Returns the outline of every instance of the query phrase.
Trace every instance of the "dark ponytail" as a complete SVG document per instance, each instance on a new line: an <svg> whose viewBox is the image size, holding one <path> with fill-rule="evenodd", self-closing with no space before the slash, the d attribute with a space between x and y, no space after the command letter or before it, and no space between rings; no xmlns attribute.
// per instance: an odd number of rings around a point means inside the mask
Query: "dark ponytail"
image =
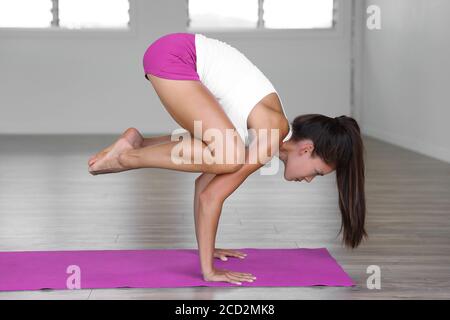
<svg viewBox="0 0 450 320"><path fill-rule="evenodd" d="M365 180L364 149L359 126L353 118L343 115L335 118L331 118L320 114L305 114L295 118L292 123L292 141L299 141L305 139L310 139L314 145L312 156L318 156L328 165L336 167L336 179L339 196L339 206L342 218L340 232L343 232L343 241L346 246L353 248L357 247L367 235L364 225L366 212L365 193Z"/></svg>

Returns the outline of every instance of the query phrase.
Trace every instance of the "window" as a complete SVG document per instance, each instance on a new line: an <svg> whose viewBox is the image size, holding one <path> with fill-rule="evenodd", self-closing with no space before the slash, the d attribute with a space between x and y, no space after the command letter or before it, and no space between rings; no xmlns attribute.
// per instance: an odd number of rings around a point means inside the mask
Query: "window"
<svg viewBox="0 0 450 320"><path fill-rule="evenodd" d="M0 0L0 27L7 28L58 28L71 29L94 28L129 28L129 0Z"/></svg>
<svg viewBox="0 0 450 320"><path fill-rule="evenodd" d="M329 28L333 27L333 0L265 0L263 3L263 12L264 26L267 28L300 28L304 29L317 28Z"/></svg>
<svg viewBox="0 0 450 320"><path fill-rule="evenodd" d="M249 29L304 29L333 28L335 24L336 0L188 0L188 13L189 17L188 24L189 28L228 29L240 29L244 28Z"/></svg>
<svg viewBox="0 0 450 320"><path fill-rule="evenodd" d="M52 2L49 0L0 0L0 27L18 27L41 28L51 27L52 15L51 11L52 7Z"/></svg>
<svg viewBox="0 0 450 320"><path fill-rule="evenodd" d="M188 4L189 10L190 27L230 27L255 28L258 22L258 0L189 0Z"/></svg>

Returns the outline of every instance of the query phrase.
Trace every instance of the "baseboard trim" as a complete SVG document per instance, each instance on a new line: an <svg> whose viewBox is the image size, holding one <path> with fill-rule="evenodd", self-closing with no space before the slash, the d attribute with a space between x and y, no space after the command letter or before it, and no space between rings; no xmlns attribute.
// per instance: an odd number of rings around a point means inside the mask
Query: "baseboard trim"
<svg viewBox="0 0 450 320"><path fill-rule="evenodd" d="M363 134L386 142L397 146L402 147L407 149L445 162L450 163L450 149L444 148L440 146L434 145L428 141L421 140L417 139L412 140L411 138L401 135L372 127L365 125L361 129Z"/></svg>

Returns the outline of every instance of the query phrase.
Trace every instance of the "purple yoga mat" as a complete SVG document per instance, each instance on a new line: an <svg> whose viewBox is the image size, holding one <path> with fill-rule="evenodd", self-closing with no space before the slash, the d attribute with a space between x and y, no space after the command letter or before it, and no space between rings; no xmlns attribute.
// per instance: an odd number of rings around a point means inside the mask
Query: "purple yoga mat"
<svg viewBox="0 0 450 320"><path fill-rule="evenodd" d="M140 288L155 288L205 286L217 287L238 286L252 287L271 286L313 286L317 285L332 286L350 286L355 285L352 280L329 253L326 248L308 249L266 249L244 248L238 250L248 254L244 259L228 257L228 261L214 260L215 268L252 273L257 279L252 283L243 281L241 285L222 282L208 282L203 280L197 249L162 249L140 250L105 250L83 251L46 251L0 252L0 291L51 289L117 288L121 287Z"/></svg>

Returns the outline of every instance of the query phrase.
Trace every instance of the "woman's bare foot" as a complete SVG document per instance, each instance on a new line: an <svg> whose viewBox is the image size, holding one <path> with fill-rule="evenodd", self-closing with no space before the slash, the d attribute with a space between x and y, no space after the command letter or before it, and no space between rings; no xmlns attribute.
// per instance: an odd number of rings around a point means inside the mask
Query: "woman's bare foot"
<svg viewBox="0 0 450 320"><path fill-rule="evenodd" d="M125 168L119 161L119 155L126 151L135 149L131 143L125 137L121 137L114 145L111 150L107 152L104 156L93 163L89 168L89 172L93 175L119 172L129 170L129 168Z"/></svg>
<svg viewBox="0 0 450 320"><path fill-rule="evenodd" d="M120 139L123 138L127 139L132 146L136 149L141 147L143 141L143 137L137 129L133 128L128 128L128 129L124 131L117 141L108 147L99 152L95 155L89 158L88 165L91 166L97 161L102 158L106 156L113 148Z"/></svg>

